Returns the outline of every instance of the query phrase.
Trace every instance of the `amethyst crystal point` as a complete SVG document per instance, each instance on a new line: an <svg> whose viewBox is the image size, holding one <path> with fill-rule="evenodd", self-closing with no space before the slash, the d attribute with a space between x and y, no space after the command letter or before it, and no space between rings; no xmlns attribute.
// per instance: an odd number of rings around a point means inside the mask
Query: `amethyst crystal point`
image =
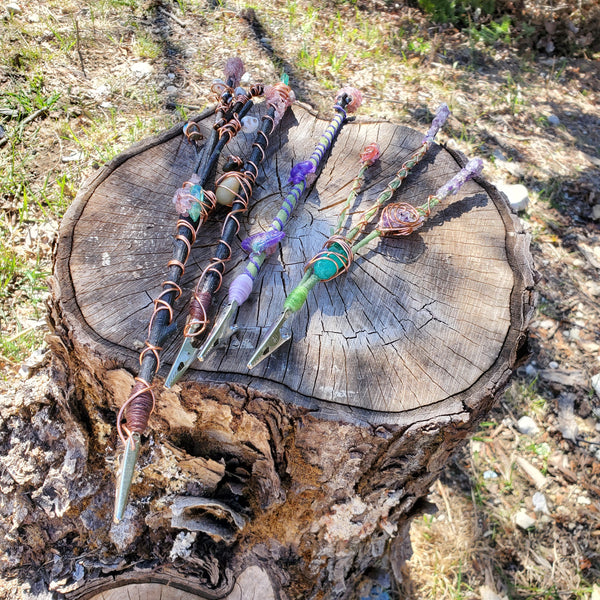
<svg viewBox="0 0 600 600"><path fill-rule="evenodd" d="M242 241L242 248L249 253L260 253L264 252L270 254L275 250L277 245L284 237L284 232L270 229L268 231L255 234Z"/></svg>
<svg viewBox="0 0 600 600"><path fill-rule="evenodd" d="M430 128L424 138L422 143L433 143L435 137L450 115L450 111L447 104L443 103L437 108L436 115L433 120Z"/></svg>
<svg viewBox="0 0 600 600"><path fill-rule="evenodd" d="M291 170L288 182L294 185L299 183L305 180L308 175L316 172L316 166L313 162L309 161L302 161L304 162L297 163Z"/></svg>
<svg viewBox="0 0 600 600"><path fill-rule="evenodd" d="M470 179L480 174L483 167L483 161L479 158L474 158L469 161L463 169L448 182L446 184L439 188L435 195L440 201L450 195L454 194Z"/></svg>
<svg viewBox="0 0 600 600"><path fill-rule="evenodd" d="M244 65L242 61L239 57L234 57L227 60L224 70L226 80L233 77L234 83L232 87L236 87L239 83L245 71Z"/></svg>

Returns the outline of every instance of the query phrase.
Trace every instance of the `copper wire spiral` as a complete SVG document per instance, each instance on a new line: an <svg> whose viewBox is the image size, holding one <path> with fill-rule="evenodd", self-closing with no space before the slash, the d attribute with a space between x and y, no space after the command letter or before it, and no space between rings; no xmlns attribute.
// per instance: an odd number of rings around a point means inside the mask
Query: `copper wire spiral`
<svg viewBox="0 0 600 600"><path fill-rule="evenodd" d="M310 267L311 269L318 260L326 260L334 264L336 271L334 275L322 281L329 281L348 271L354 259L351 243L346 238L341 235L333 235L327 241L321 250L307 262L304 268L305 273ZM341 247L341 251L330 248L335 244Z"/></svg>
<svg viewBox="0 0 600 600"><path fill-rule="evenodd" d="M388 205L383 209L377 229L383 236L404 236L409 235L422 226L424 222L424 218L416 208L410 204L401 202Z"/></svg>
<svg viewBox="0 0 600 600"><path fill-rule="evenodd" d="M189 317L183 331L184 337L195 337L201 335L205 330L208 324L208 312L213 294L219 290L222 284L222 275L226 263L230 260L232 253L231 247L225 240L221 238L217 247L224 245L228 252L223 258L213 257L210 263L203 271L196 285L190 302ZM255 172L247 170L243 172L234 171L223 174L216 182L215 188L226 178L235 177L239 183L239 192L235 193L234 205L239 204L229 212L223 224L222 231L225 231L228 221L233 220L236 225L235 236L238 233L241 225L237 214L246 211L258 170L255 165L251 163L255 168ZM201 291L204 280L211 271L218 277L218 285L212 293Z"/></svg>

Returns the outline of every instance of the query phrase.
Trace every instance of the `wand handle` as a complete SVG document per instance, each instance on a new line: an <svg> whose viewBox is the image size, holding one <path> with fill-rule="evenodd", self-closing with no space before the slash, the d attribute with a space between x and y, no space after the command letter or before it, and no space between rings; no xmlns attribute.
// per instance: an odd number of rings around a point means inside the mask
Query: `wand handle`
<svg viewBox="0 0 600 600"><path fill-rule="evenodd" d="M267 103L270 107L267 114L263 116L261 127L257 133L250 158L245 163L241 172L234 172L224 175L220 180L223 195L233 195L235 199L222 227L221 237L212 260L200 276L190 303L189 317L184 330L184 337L195 338L202 334L209 322L208 314L213 295L218 291L221 285L225 264L231 257L231 245L240 228L239 215L246 212L258 173L258 167L264 159L270 136L287 108L294 101L291 89L281 81L271 89Z"/></svg>
<svg viewBox="0 0 600 600"><path fill-rule="evenodd" d="M253 288L254 283L266 258L270 252L283 237L281 233L289 220L301 197L308 188L305 176L300 178L293 186L286 196L281 207L266 232L245 240L243 245L250 253L244 272L234 279L229 288L229 302L236 302L239 307L247 300ZM336 99L337 103L334 107L336 113L320 138L313 152L307 161L300 163L308 173L316 173L322 165L324 158L331 148L333 143L347 119L346 108L352 101L352 97L347 93L343 93Z"/></svg>

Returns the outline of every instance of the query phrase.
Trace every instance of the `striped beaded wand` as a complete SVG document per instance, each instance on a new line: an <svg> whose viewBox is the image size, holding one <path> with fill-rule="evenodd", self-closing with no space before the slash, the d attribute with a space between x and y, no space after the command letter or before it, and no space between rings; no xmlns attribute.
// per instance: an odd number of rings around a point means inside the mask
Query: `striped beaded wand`
<svg viewBox="0 0 600 600"><path fill-rule="evenodd" d="M222 149L246 124L245 120L252 119L245 116L253 105L251 98L262 94L263 86L253 86L247 94L237 86L244 71L243 63L238 57L227 60L225 68L226 83L216 79L211 89L217 96L218 103L213 131L203 150L192 175L175 194L174 201L179 213L175 237L173 258L168 264L168 275L162 286L162 291L154 302L154 310L149 323L147 340L139 358L140 368L130 395L119 411L117 418L117 432L124 446L124 450L117 479L115 502L114 522L121 521L125 510L135 466L141 447L141 436L146 427L155 402L151 383L160 365L161 343L171 330L173 317L173 304L181 294L180 281L193 244L200 228L217 203L215 194L204 188L216 164ZM184 128L184 135L197 148L197 142L202 137L197 123L191 121Z"/></svg>
<svg viewBox="0 0 600 600"><path fill-rule="evenodd" d="M284 236L283 230L301 198L309 188L306 179L309 174L317 177L336 138L347 120L347 113L354 113L362 103L362 93L354 88L341 88L336 97L335 114L308 160L297 164L292 168L289 181L293 186L287 194L278 212L267 230L249 237L242 242L242 248L249 253L245 269L230 285L228 293L228 304L221 313L205 342L189 359L187 365L181 365L176 375L167 383L170 385L179 379L196 357L202 362L216 346L228 339L237 330L237 326L232 326L231 322L238 309L249 297L264 261L275 249Z"/></svg>
<svg viewBox="0 0 600 600"><path fill-rule="evenodd" d="M249 370L257 365L290 339L290 335L283 335L281 331L283 326L303 305L310 291L318 282L331 280L348 270L353 259L353 242L371 221L385 203L388 202L410 172L421 160L434 143L435 136L450 114L446 103L439 106L430 128L425 136L421 145L403 164L395 176L377 198L373 206L363 212L357 223L345 236L340 233L355 192L354 186L339 216L337 225L321 251L306 264L304 277L286 298L281 315L270 327L265 338L259 345L248 363ZM361 172L364 167L366 156L373 160L374 151L367 147L361 155ZM378 151L374 158L378 157Z"/></svg>
<svg viewBox="0 0 600 600"><path fill-rule="evenodd" d="M231 210L224 222L220 240L211 263L203 271L197 283L191 299L189 313L184 330L184 340L165 382L166 387L170 387L180 371L187 369L195 357L197 341L209 324L209 309L214 295L221 286L226 262L230 260L232 251L231 245L240 228L239 216L247 210L248 206L258 174L258 166L264 159L269 137L294 99L293 93L287 84L287 75L283 81L273 86L266 87L264 93L269 110L262 118L262 125L259 131L250 157L239 171L233 171L224 178L216 193L222 197L222 203L231 203Z"/></svg>

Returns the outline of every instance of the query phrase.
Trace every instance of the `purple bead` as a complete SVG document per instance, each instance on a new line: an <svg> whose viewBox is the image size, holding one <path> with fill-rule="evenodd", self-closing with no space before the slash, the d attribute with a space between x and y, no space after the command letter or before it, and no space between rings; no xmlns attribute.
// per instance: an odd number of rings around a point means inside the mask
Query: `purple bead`
<svg viewBox="0 0 600 600"><path fill-rule="evenodd" d="M249 253L264 253L271 254L284 236L284 232L270 229L268 231L259 233L246 238L242 243L242 248Z"/></svg>
<svg viewBox="0 0 600 600"><path fill-rule="evenodd" d="M289 178L288 182L294 185L298 184L305 180L308 175L316 172L316 166L313 162L309 161L304 161L296 164L292 169Z"/></svg>
<svg viewBox="0 0 600 600"><path fill-rule="evenodd" d="M230 286L228 294L229 300L231 302L235 301L238 305L242 305L247 300L253 289L253 280L247 273L243 273L234 280Z"/></svg>

